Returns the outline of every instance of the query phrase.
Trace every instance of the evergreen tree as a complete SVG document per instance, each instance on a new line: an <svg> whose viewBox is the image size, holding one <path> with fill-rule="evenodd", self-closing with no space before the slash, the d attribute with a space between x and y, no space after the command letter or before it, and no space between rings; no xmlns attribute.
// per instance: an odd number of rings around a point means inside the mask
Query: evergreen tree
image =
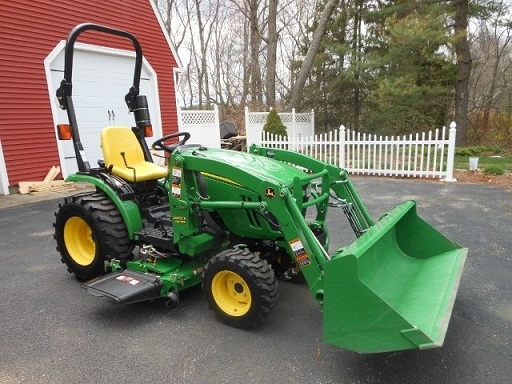
<svg viewBox="0 0 512 384"><path fill-rule="evenodd" d="M263 128L263 131L276 135L283 136L287 137L288 136L285 125L283 124L281 119L279 115L276 110L277 109L272 108L267 116L266 122Z"/></svg>
<svg viewBox="0 0 512 384"><path fill-rule="evenodd" d="M376 74L374 81L375 87L370 90L368 102L373 105L372 112L361 118L366 131L373 131L390 134L402 134L430 129L444 125L452 104L456 70L455 64L450 58L450 38L446 28L447 19L450 14L445 3L413 2L403 0L390 3L372 15L379 28L379 34L374 36L374 50L369 53L369 61L372 68L371 72Z"/></svg>
<svg viewBox="0 0 512 384"><path fill-rule="evenodd" d="M444 125L453 103L456 68L451 53L450 35L447 26L452 13L448 2L422 2L403 0L380 2L367 2L360 0L346 0L332 14L305 87L302 108L314 109L317 129L323 131L338 128L341 123L352 129L387 134L403 134ZM308 46L308 41L304 41L304 53ZM316 29L313 23L311 30ZM323 8L320 4L318 12Z"/></svg>

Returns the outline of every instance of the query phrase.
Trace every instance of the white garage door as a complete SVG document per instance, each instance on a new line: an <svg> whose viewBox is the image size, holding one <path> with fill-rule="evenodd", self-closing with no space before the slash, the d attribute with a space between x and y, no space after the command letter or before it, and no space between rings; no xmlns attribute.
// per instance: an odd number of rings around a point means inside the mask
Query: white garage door
<svg viewBox="0 0 512 384"><path fill-rule="evenodd" d="M73 99L81 141L88 159L92 167L96 166L98 159L102 158L100 143L100 133L103 128L110 125L135 126L134 116L127 108L124 98L133 83L134 56L132 52L77 43L75 47L73 74ZM64 66L64 42L61 42L45 60L45 65L55 127L58 123L68 123L66 111L60 109L55 94L63 78ZM140 93L147 96L154 133L155 137L146 139L149 144L162 135L156 74L145 59L141 70ZM76 160L72 142L58 140L58 145L62 171L64 176L77 171Z"/></svg>

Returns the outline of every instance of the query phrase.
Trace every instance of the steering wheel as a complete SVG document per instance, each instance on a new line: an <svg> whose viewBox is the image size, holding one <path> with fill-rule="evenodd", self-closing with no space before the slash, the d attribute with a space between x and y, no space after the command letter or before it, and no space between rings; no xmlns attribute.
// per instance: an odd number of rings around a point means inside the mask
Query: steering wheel
<svg viewBox="0 0 512 384"><path fill-rule="evenodd" d="M152 145L152 149L157 150L163 150L169 153L171 153L178 147L185 144L190 137L190 133L186 132L179 132L175 133L169 134L155 141ZM184 137L177 142L169 145L163 143L166 141L173 138L181 137L182 136Z"/></svg>

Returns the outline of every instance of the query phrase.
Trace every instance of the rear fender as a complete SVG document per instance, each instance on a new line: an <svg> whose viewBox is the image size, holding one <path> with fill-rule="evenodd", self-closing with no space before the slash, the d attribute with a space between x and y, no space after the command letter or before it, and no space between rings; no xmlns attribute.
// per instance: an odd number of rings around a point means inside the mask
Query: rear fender
<svg viewBox="0 0 512 384"><path fill-rule="evenodd" d="M122 216L128 231L129 236L131 240L135 239L134 233L138 231L142 228L142 220L138 206L133 200L122 200L118 195L115 190L104 181L91 175L85 174L71 174L66 179L66 181L79 182L84 182L92 184L98 189L104 192L112 201L115 204Z"/></svg>

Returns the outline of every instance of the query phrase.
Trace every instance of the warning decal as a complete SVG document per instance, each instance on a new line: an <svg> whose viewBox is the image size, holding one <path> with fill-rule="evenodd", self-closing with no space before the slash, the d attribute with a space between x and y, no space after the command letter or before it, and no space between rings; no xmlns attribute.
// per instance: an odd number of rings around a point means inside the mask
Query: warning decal
<svg viewBox="0 0 512 384"><path fill-rule="evenodd" d="M298 237L297 239L293 240L289 243L292 250L295 256L297 263L301 269L302 268L307 266L310 264L310 260L308 254L307 254L301 241Z"/></svg>
<svg viewBox="0 0 512 384"><path fill-rule="evenodd" d="M182 173L182 169L178 167L174 167L172 171L172 195L177 198L181 198L181 185Z"/></svg>
<svg viewBox="0 0 512 384"><path fill-rule="evenodd" d="M116 281L117 280L121 281L126 282L132 285L136 285L140 283L140 281L136 279L129 276L121 275L117 277L116 276Z"/></svg>

